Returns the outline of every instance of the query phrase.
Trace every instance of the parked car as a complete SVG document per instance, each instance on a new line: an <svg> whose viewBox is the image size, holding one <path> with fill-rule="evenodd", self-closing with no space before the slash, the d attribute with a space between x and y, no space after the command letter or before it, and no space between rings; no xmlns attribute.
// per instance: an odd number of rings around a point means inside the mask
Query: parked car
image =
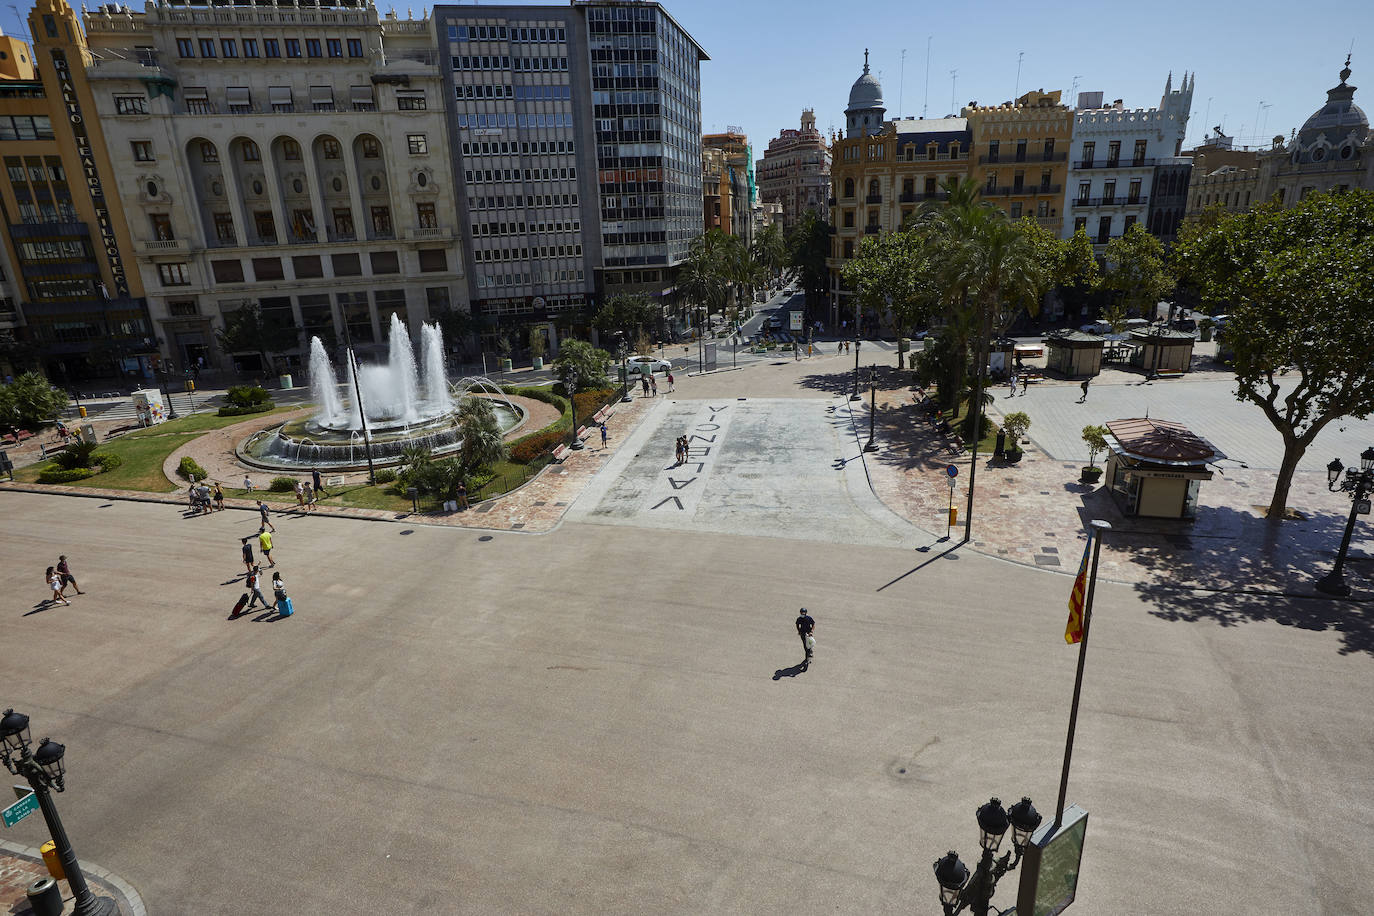
<svg viewBox="0 0 1374 916"><path fill-rule="evenodd" d="M1192 332L1197 330L1197 321L1192 318L1175 318L1172 324L1174 329L1186 332Z"/></svg>
<svg viewBox="0 0 1374 916"><path fill-rule="evenodd" d="M1112 326L1109 322L1103 321L1098 321L1080 326L1079 330L1086 333L1100 334L1107 334L1112 332Z"/></svg>
<svg viewBox="0 0 1374 916"><path fill-rule="evenodd" d="M783 324L783 319L777 315L771 315L766 322L766 326L770 329L777 330L782 328Z"/></svg>
<svg viewBox="0 0 1374 916"><path fill-rule="evenodd" d="M671 370L671 363L666 360L651 356L635 356L628 359L628 369L629 373L651 374L661 372L666 373Z"/></svg>

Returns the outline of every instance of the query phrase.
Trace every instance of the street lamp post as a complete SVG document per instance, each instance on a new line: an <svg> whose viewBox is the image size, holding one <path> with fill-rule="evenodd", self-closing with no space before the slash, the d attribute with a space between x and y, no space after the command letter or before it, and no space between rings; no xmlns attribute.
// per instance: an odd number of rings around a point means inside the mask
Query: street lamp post
<svg viewBox="0 0 1374 916"><path fill-rule="evenodd" d="M573 450L582 450L586 444L577 435L577 422L575 396L576 384L578 377L577 369L570 364L565 371L564 382L571 407L571 440L568 447Z"/></svg>
<svg viewBox="0 0 1374 916"><path fill-rule="evenodd" d="M0 722L0 756L10 773L24 777L32 787L56 848L57 853L74 899L73 916L117 916L117 906L111 898L95 896L88 886L49 791L64 792L64 746L45 737L34 752L30 753L29 717L8 708Z"/></svg>
<svg viewBox="0 0 1374 916"><path fill-rule="evenodd" d="M157 370L157 377L161 389L167 402L167 419L171 420L178 419L175 410L167 384L167 370L160 366Z"/></svg>
<svg viewBox="0 0 1374 916"><path fill-rule="evenodd" d="M1374 490L1374 446L1360 453L1360 470L1346 469L1338 458L1327 465L1328 489L1333 492L1340 491L1349 493L1352 504L1334 567L1328 575L1317 581L1316 588L1326 594L1343 597L1351 594L1351 587L1344 582L1343 571L1357 515L1370 513L1369 496ZM1343 470L1346 476L1341 477Z"/></svg>
<svg viewBox="0 0 1374 916"><path fill-rule="evenodd" d="M628 380L629 376L628 359L628 346L622 339L618 346L618 355L621 363L622 391L620 399L621 403L630 402L632 399L628 392Z"/></svg>
<svg viewBox="0 0 1374 916"><path fill-rule="evenodd" d="M975 872L970 876L968 869L953 850L934 863L934 872L940 887L940 899L945 916L953 916L967 908L975 916L988 916L997 883L1006 873L1016 869L1035 829L1040 825L1042 818L1027 796L1006 811L997 797L992 797L989 802L979 807L976 813L983 853ZM1013 849L994 860L994 855L1009 826L1013 829Z"/></svg>
<svg viewBox="0 0 1374 916"><path fill-rule="evenodd" d="M871 393L870 414L870 422L869 439L865 449L866 452L872 452L878 450L875 441L876 399L876 367L872 367L870 371L870 389Z"/></svg>

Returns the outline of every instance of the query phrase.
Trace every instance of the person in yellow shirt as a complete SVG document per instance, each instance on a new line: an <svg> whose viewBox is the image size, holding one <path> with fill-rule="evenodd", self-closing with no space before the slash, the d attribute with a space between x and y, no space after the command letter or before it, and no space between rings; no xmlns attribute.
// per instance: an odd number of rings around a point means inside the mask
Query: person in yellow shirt
<svg viewBox="0 0 1374 916"><path fill-rule="evenodd" d="M271 556L272 544L272 535L264 528L260 528L258 537L260 549L264 557L268 559L271 567L275 567L275 563Z"/></svg>

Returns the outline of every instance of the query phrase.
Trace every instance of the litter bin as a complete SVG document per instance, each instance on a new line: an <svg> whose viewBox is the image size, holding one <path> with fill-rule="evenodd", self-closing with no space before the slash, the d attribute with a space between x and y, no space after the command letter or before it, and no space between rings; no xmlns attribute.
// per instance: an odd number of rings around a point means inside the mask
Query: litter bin
<svg viewBox="0 0 1374 916"><path fill-rule="evenodd" d="M85 406L79 406L78 408L79 418L87 418L87 410Z"/></svg>
<svg viewBox="0 0 1374 916"><path fill-rule="evenodd" d="M56 880L50 877L33 882L27 889L27 899L34 916L62 916L64 905L60 888Z"/></svg>
<svg viewBox="0 0 1374 916"><path fill-rule="evenodd" d="M40 852L49 873L54 879L65 880L66 876L54 842L50 840L40 846Z"/></svg>
<svg viewBox="0 0 1374 916"><path fill-rule="evenodd" d="M284 390L292 389L293 385L293 377L289 374L283 374L279 376L279 387Z"/></svg>

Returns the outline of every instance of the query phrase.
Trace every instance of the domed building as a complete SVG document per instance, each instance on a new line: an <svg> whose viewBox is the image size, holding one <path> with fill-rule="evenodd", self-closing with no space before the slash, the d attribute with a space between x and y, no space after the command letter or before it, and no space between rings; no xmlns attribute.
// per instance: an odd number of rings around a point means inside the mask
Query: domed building
<svg viewBox="0 0 1374 916"><path fill-rule="evenodd" d="M1357 187L1374 188L1374 149L1368 117L1353 99L1357 87L1347 83L1352 73L1348 56L1337 86L1328 90L1326 103L1311 116L1286 144L1281 136L1274 138L1273 147L1260 155L1260 200L1268 200L1276 196L1281 204L1292 206L1311 193Z"/></svg>
<svg viewBox="0 0 1374 916"><path fill-rule="evenodd" d="M885 116L885 107L882 88L878 80L871 74L868 60L869 50L865 49L865 61L862 73L852 86L846 110L846 139L852 139L881 134Z"/></svg>

